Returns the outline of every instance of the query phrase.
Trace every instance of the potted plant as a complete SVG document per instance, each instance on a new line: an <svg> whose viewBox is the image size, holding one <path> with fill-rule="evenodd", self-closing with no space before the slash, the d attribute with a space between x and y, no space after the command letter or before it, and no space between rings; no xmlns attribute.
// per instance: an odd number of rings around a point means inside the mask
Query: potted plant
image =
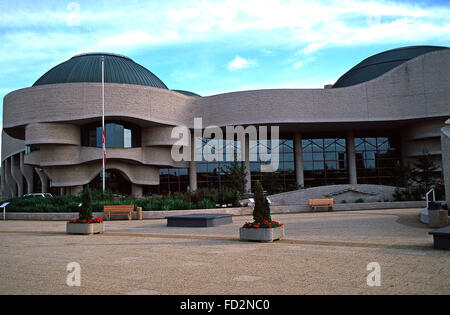
<svg viewBox="0 0 450 315"><path fill-rule="evenodd" d="M429 223L430 227L435 228L443 227L448 225L448 212L447 210L443 210L442 207L441 203L437 202L428 202L427 209L428 207Z"/></svg>
<svg viewBox="0 0 450 315"><path fill-rule="evenodd" d="M104 233L104 224L102 218L92 218L92 198L91 191L87 185L83 190L81 194L82 203L80 205L79 217L73 220L67 222L66 229L66 233L71 234L82 234L86 235L93 234Z"/></svg>
<svg viewBox="0 0 450 315"><path fill-rule="evenodd" d="M263 188L260 182L258 180L255 185L254 200L253 222L246 222L240 229L240 240L252 241L271 242L275 240L279 240L284 237L284 225L276 221L272 220L270 212L270 205L267 199L264 195Z"/></svg>

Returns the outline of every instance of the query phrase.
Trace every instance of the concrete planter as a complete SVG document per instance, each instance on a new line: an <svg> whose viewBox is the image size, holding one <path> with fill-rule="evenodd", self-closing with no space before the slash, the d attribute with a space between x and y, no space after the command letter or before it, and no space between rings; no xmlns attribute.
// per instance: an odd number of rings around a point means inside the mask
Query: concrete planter
<svg viewBox="0 0 450 315"><path fill-rule="evenodd" d="M66 228L66 233L69 234L83 234L81 235L99 234L104 233L104 223L67 223Z"/></svg>
<svg viewBox="0 0 450 315"><path fill-rule="evenodd" d="M284 230L284 225L276 228L246 228L240 227L240 241L254 241L267 242L271 242L282 239L285 235Z"/></svg>
<svg viewBox="0 0 450 315"><path fill-rule="evenodd" d="M446 210L430 210L429 208L428 212L429 216L429 223L430 227L435 228L444 227L448 225L448 211Z"/></svg>

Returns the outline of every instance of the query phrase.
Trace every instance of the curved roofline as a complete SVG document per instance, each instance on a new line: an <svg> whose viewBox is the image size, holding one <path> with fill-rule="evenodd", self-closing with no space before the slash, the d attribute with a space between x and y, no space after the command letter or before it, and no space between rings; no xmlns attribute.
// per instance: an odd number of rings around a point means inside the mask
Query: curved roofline
<svg viewBox="0 0 450 315"><path fill-rule="evenodd" d="M78 57L87 56L111 56L118 57L122 58L127 59L134 62L130 57L120 54L113 53L97 52L89 52L85 53L82 53L75 55L69 59L73 59Z"/></svg>
<svg viewBox="0 0 450 315"><path fill-rule="evenodd" d="M34 86L62 83L83 82L101 82L101 76L100 57L104 56L105 64L105 83L113 83L134 84L168 89L166 84L152 72L143 66L137 63L130 58L119 54L100 52L90 52L76 55L65 61L53 67L35 81Z"/></svg>
<svg viewBox="0 0 450 315"><path fill-rule="evenodd" d="M422 55L438 50L449 49L449 47L428 45L414 45L412 46L408 46L387 50L373 55L364 59L342 75L333 85L332 88L338 88L347 87L372 80L397 67L412 59L416 58ZM389 58L388 56L393 53L404 51L405 50L410 50L413 52L410 56L406 55L402 56L395 56L395 58ZM378 69L375 67L385 65L387 69ZM377 60L381 56L386 55L386 60ZM418 52L414 53L414 49L421 50L428 50L424 52ZM392 66L388 66L388 64L393 64ZM372 70L368 69L373 66Z"/></svg>

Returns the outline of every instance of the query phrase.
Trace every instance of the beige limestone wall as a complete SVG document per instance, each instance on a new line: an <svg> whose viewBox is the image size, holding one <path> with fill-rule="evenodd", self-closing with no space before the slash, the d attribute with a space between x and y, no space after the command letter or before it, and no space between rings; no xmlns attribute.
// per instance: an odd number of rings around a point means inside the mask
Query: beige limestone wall
<svg viewBox="0 0 450 315"><path fill-rule="evenodd" d="M72 124L54 123L33 123L27 125L25 129L25 145L40 144L63 144L80 145L81 141L80 136L81 136L80 127Z"/></svg>

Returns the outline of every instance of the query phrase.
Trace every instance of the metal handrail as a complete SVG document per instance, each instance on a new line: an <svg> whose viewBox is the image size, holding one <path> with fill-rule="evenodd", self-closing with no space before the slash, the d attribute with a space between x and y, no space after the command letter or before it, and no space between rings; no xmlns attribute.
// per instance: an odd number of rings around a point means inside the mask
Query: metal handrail
<svg viewBox="0 0 450 315"><path fill-rule="evenodd" d="M430 197L428 197L431 192L433 193L433 202L436 201L435 197L435 193L434 188L430 189L426 194L426 204L428 209L429 198Z"/></svg>

